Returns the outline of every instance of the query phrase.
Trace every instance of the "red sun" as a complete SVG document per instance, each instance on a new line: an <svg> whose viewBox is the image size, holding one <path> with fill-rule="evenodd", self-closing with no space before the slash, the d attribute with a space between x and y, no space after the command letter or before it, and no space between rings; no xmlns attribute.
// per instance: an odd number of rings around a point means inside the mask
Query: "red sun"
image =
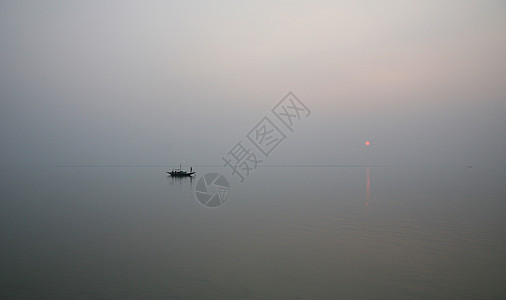
<svg viewBox="0 0 506 300"><path fill-rule="evenodd" d="M365 141L364 145L365 143L365 146L370 146L371 142L370 144L370 141Z"/></svg>

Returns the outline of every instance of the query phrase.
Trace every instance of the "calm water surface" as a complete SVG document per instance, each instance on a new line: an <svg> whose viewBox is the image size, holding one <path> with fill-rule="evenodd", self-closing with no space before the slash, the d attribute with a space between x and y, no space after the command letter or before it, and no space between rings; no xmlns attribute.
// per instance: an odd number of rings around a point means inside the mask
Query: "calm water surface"
<svg viewBox="0 0 506 300"><path fill-rule="evenodd" d="M311 299L477 299L506 299L504 280L506 273L506 171L499 169L428 167L303 167L259 167L242 185L222 168L197 168L198 175L213 171L221 172L229 178L231 188L230 199L219 208L209 209L198 203L193 194L197 180L167 178L164 168L0 168L0 298L57 298L80 299L121 298L270 299L274 298Z"/></svg>

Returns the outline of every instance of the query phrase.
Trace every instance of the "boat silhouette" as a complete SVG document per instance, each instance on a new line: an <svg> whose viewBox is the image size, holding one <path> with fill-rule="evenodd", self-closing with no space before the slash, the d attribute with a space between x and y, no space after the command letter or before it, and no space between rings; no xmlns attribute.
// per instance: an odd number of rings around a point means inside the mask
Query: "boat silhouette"
<svg viewBox="0 0 506 300"><path fill-rule="evenodd" d="M168 174L173 177L179 177L192 176L196 173L194 171L193 173L192 167L191 167L189 172L185 171L183 171L180 163L180 168L178 169L174 169L169 172L165 172Z"/></svg>

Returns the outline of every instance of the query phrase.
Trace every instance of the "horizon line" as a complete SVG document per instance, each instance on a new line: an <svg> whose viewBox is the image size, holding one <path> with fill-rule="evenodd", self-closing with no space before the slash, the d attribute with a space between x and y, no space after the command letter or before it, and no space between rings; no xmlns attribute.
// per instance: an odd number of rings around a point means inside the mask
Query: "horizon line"
<svg viewBox="0 0 506 300"><path fill-rule="evenodd" d="M52 165L34 164L12 164L10 165L0 165L0 168L18 167L22 168L23 167L30 168L28 167L39 168L160 168L165 167L170 168L179 166L179 164L170 165L164 164L56 164ZM425 166L429 167L444 166L454 166L456 167L461 166L470 167L470 164L431 164L263 164L257 166L257 168L266 167L298 167L302 168L307 167L323 168L342 167L420 167ZM185 165L185 167L209 167L224 168L224 165L215 165L197 164L195 165Z"/></svg>

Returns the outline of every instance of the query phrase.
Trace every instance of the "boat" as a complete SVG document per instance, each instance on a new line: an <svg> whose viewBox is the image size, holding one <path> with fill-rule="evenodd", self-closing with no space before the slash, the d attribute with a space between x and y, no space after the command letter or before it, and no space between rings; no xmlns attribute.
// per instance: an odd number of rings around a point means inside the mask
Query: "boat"
<svg viewBox="0 0 506 300"><path fill-rule="evenodd" d="M169 172L165 172L168 174L173 177L190 177L194 175L196 173L194 172L193 171L191 166L190 171L191 172L183 171L180 163L180 168L178 169L174 169Z"/></svg>

